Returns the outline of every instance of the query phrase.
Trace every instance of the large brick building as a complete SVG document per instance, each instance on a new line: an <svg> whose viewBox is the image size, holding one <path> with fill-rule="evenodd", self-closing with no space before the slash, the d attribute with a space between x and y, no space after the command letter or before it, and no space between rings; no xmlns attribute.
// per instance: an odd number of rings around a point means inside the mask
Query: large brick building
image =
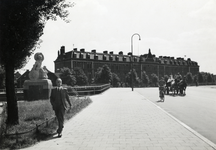
<svg viewBox="0 0 216 150"><path fill-rule="evenodd" d="M98 67L101 67L106 64L110 67L111 71L115 73L119 76L123 82L126 74L130 71L132 62L131 61L131 52L125 55L121 50L118 54L114 54L111 50L108 54L108 51L103 51L103 53L97 53L95 49L90 52L86 52L84 48L79 50L76 48L68 52L65 52L65 48L63 45L58 52L58 58L54 61L55 65L55 73L59 73L61 67L67 67L73 69L77 67L82 68L89 79L92 79ZM148 53L143 55L137 56L133 55L133 67L136 71L139 77L141 78L141 72L144 71L149 75L155 73L159 77L166 75L175 74L180 73L182 76L190 72L194 75L199 72L199 66L197 62L193 61L189 58L185 61L184 58L176 58L168 56L162 56L156 57L155 55L151 54L151 50L149 49Z"/></svg>

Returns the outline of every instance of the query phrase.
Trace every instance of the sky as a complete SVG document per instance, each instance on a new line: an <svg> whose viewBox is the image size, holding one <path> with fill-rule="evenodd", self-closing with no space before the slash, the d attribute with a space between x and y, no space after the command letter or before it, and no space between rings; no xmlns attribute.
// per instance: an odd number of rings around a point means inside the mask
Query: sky
<svg viewBox="0 0 216 150"><path fill-rule="evenodd" d="M196 61L200 67L200 71L216 74L216 67L213 65L216 64L216 0L73 0L69 0L74 6L68 9L70 14L68 18L71 22L67 23L60 19L56 21L48 21L44 29L44 33L41 37L42 42L36 49L34 53L42 52L44 56L44 60L41 66L46 66L50 71L54 72L54 62L57 57L57 53L61 46L65 46L65 52L71 51L73 48L84 49L89 52L95 48L97 52L112 51L117 55L121 50L125 54L131 51L131 45L133 45L133 54L136 55L147 54L149 49L157 57L162 56L181 57L185 59L189 58L193 61ZM33 54L26 66L20 71L23 72L27 69L31 70L35 62ZM140 34L141 39L140 41L137 35L131 36L136 33Z"/></svg>

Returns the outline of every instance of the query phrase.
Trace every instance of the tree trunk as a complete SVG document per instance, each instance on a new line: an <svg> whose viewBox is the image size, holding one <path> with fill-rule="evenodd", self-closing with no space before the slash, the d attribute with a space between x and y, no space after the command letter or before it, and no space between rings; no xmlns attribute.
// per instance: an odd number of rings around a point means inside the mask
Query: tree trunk
<svg viewBox="0 0 216 150"><path fill-rule="evenodd" d="M18 124L19 122L18 111L17 100L15 92L14 79L14 66L10 64L6 64L8 65L5 65L6 81L6 90L7 106L7 124L12 125Z"/></svg>

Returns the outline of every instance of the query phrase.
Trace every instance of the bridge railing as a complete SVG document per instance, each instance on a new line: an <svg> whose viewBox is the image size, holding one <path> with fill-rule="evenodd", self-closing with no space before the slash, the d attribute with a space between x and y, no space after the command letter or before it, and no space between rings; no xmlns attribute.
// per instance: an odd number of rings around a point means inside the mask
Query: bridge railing
<svg viewBox="0 0 216 150"><path fill-rule="evenodd" d="M75 87L63 85L63 87L67 88L69 95L74 96L79 96L92 95L101 93L106 90L110 88L110 84L105 84L101 85L85 86L73 86ZM24 96L23 92L23 88L16 88L15 91L16 91L16 95L18 100L23 100ZM6 93L5 89L0 89L0 101L6 101Z"/></svg>
<svg viewBox="0 0 216 150"><path fill-rule="evenodd" d="M74 86L76 87L66 86L66 87L68 90L69 95L91 95L98 94L110 88L110 84L106 84L102 85L88 86Z"/></svg>

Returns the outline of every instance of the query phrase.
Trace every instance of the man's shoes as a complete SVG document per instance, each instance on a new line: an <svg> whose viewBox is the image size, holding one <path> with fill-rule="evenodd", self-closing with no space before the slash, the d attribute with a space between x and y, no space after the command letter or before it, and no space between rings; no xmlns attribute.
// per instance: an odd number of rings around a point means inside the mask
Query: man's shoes
<svg viewBox="0 0 216 150"><path fill-rule="evenodd" d="M62 133L58 133L58 137L61 138L62 137Z"/></svg>

